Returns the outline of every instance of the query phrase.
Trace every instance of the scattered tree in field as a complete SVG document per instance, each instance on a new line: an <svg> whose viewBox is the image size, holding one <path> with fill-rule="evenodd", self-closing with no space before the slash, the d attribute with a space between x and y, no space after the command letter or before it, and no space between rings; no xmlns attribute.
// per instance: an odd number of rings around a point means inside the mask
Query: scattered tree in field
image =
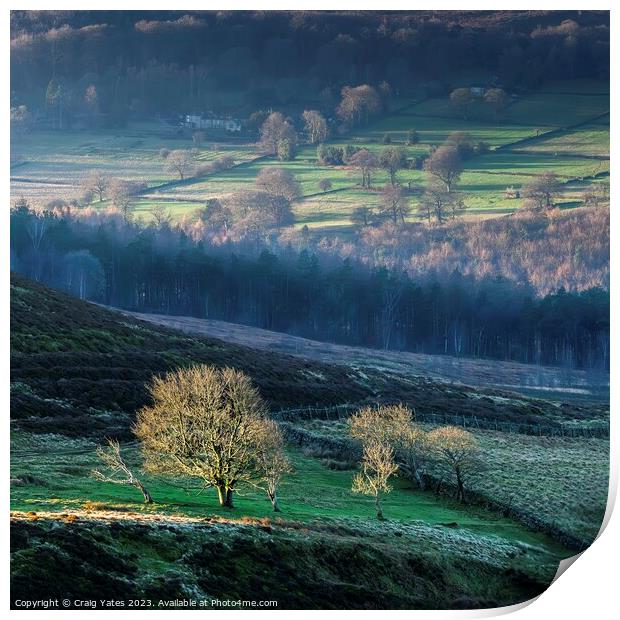
<svg viewBox="0 0 620 620"><path fill-rule="evenodd" d="M368 85L361 85L356 87L344 86L341 92L341 101L336 110L337 116L343 121L348 124L353 125L361 123L367 123L370 117L380 112L382 105L380 96L374 88Z"/></svg>
<svg viewBox="0 0 620 620"><path fill-rule="evenodd" d="M469 133L462 131L455 131L450 133L444 144L455 147L460 158L463 160L470 158L474 153L475 149L471 135Z"/></svg>
<svg viewBox="0 0 620 620"><path fill-rule="evenodd" d="M92 194L96 194L100 202L102 202L105 194L110 184L110 180L108 176L99 170L92 170L83 177L81 181L81 185L84 190Z"/></svg>
<svg viewBox="0 0 620 620"><path fill-rule="evenodd" d="M276 155L279 161L290 161L294 159L296 155L296 143L292 139L288 138L284 138L279 140L276 148Z"/></svg>
<svg viewBox="0 0 620 620"><path fill-rule="evenodd" d="M283 168L272 167L270 166L261 169L254 183L258 189L265 191L276 196L281 196L285 198L290 202L297 198L301 195L301 186L290 171Z"/></svg>
<svg viewBox="0 0 620 620"><path fill-rule="evenodd" d="M388 183L382 190L381 195L382 213L390 218L394 224L400 223L404 223L407 216L410 212L411 208L409 201L403 194L402 186L398 184L394 185Z"/></svg>
<svg viewBox="0 0 620 620"><path fill-rule="evenodd" d="M354 438L362 442L370 441L389 444L393 447L406 429L412 424L413 414L411 410L405 406L398 404L373 407L365 407L354 414L348 419L349 434Z"/></svg>
<svg viewBox="0 0 620 620"><path fill-rule="evenodd" d="M560 182L555 172L548 171L543 174L536 177L522 188L521 195L531 201L538 209L551 209L554 205L554 201L557 197L560 191Z"/></svg>
<svg viewBox="0 0 620 620"><path fill-rule="evenodd" d="M430 175L441 181L445 186L447 192L449 193L454 185L460 178L463 168L461 160L456 147L452 145L442 145L428 156L424 163L424 170Z"/></svg>
<svg viewBox="0 0 620 620"><path fill-rule="evenodd" d="M164 162L164 167L167 172L178 175L181 181L194 169L194 162L195 158L193 153L189 150L183 149L176 149L169 152Z"/></svg>
<svg viewBox="0 0 620 620"><path fill-rule="evenodd" d="M383 144L391 144L392 141L391 136L389 133L385 133L383 136L382 141Z"/></svg>
<svg viewBox="0 0 620 620"><path fill-rule="evenodd" d="M361 149L351 156L348 161L348 165L359 170L362 174L362 188L371 189L371 174L378 166L378 161L375 155L366 149Z"/></svg>
<svg viewBox="0 0 620 620"><path fill-rule="evenodd" d="M139 410L134 431L140 441L146 470L167 475L187 476L200 479L205 487L215 487L221 507L232 507L234 493L241 484L255 481L259 450L271 431L265 424L266 406L248 376L233 368L220 369L203 365L179 370L154 379L149 389L153 405Z"/></svg>
<svg viewBox="0 0 620 620"><path fill-rule="evenodd" d="M283 476L292 471L291 464L284 451L284 441L281 430L276 422L267 418L263 423L262 434L258 442L256 458L256 465L259 478L259 486L264 489L271 502L275 513L280 511L278 500L278 490Z"/></svg>
<svg viewBox="0 0 620 620"><path fill-rule="evenodd" d="M297 136L294 128L291 122L281 112L272 112L263 122L260 129L260 135L259 148L266 154L274 156L284 153L285 148L283 144L287 143L289 149L297 144Z"/></svg>
<svg viewBox="0 0 620 620"><path fill-rule="evenodd" d="M450 97L451 105L462 115L464 119L468 118L471 107L475 100L475 99L469 88L457 88L451 92Z"/></svg>
<svg viewBox="0 0 620 620"><path fill-rule="evenodd" d="M168 156L170 154L170 150L167 148L162 147L162 148L159 149L159 155L162 160L165 160Z"/></svg>
<svg viewBox="0 0 620 620"><path fill-rule="evenodd" d="M484 94L484 102L490 106L493 111L496 121L506 108L509 102L509 98L506 92L500 88L491 88Z"/></svg>
<svg viewBox="0 0 620 620"><path fill-rule="evenodd" d="M402 432L398 434L396 442L396 451L398 455L399 467L407 474L410 479L415 480L419 488L423 491L426 487L426 474L431 455L431 448L425 431L413 421L413 415L411 415L410 422L402 428Z"/></svg>
<svg viewBox="0 0 620 620"><path fill-rule="evenodd" d="M381 152L379 156L379 165L388 172L390 179L392 185L396 185L396 173L407 165L407 160L405 150L401 147L386 147Z"/></svg>
<svg viewBox="0 0 620 620"><path fill-rule="evenodd" d="M321 113L315 110L305 110L302 115L304 122L305 130L309 144L316 144L324 142L329 136L329 131L326 119L324 117Z"/></svg>
<svg viewBox="0 0 620 620"><path fill-rule="evenodd" d="M104 467L104 471L98 470L93 470L91 475L98 480L103 482L133 486L139 489L143 496L145 503L149 504L153 503L153 499L147 489L122 456L119 442L109 438L105 447L101 446L97 446L96 452Z"/></svg>
<svg viewBox="0 0 620 620"><path fill-rule="evenodd" d="M234 218L235 226L239 226L241 222L245 222L243 226L249 226L255 230L265 231L291 224L293 220L290 201L282 195L276 195L269 192L260 190L261 191L244 191L233 194L224 201Z"/></svg>
<svg viewBox="0 0 620 620"><path fill-rule="evenodd" d="M355 225L362 227L366 227L371 225L374 217L374 213L372 208L365 206L361 206L354 209L351 215L351 222Z"/></svg>
<svg viewBox="0 0 620 620"><path fill-rule="evenodd" d="M466 205L461 195L453 191L449 192L445 189L443 185L436 181L432 181L427 185L417 210L418 217L427 219L429 223L434 218L437 223L442 223L449 218L454 219L466 209Z"/></svg>
<svg viewBox="0 0 620 620"><path fill-rule="evenodd" d="M317 159L320 164L325 165L341 165L344 160L344 152L342 148L324 144L320 144L317 148Z"/></svg>
<svg viewBox="0 0 620 620"><path fill-rule="evenodd" d="M209 199L207 202L205 207L199 213L200 220L206 224L208 229L212 231L222 231L226 234L233 223L233 215L230 209L223 204L219 199Z"/></svg>
<svg viewBox="0 0 620 620"><path fill-rule="evenodd" d="M454 476L457 489L456 500L465 501L465 482L472 474L480 468L479 454L480 450L477 440L471 433L459 427L449 426L435 429L428 433L427 438L436 462L448 475Z"/></svg>
<svg viewBox="0 0 620 620"><path fill-rule="evenodd" d="M332 189L332 182L328 179L321 179L319 182L319 187L320 191L325 192L326 192Z"/></svg>
<svg viewBox="0 0 620 620"><path fill-rule="evenodd" d="M109 191L110 197L113 203L120 211L126 223L130 221L133 208L132 204L135 191L135 187L131 182L119 179L110 180Z"/></svg>
<svg viewBox="0 0 620 620"><path fill-rule="evenodd" d="M172 221L172 217L169 210L165 208L162 204L157 204L152 208L151 213L155 227L160 230L170 226Z"/></svg>
<svg viewBox="0 0 620 620"><path fill-rule="evenodd" d="M381 496L390 492L389 478L397 472L398 468L394 461L393 449L390 445L374 441L363 443L363 455L361 463L361 471L354 476L352 486L352 491L374 497L376 514L379 521L384 519L383 511L381 503Z"/></svg>

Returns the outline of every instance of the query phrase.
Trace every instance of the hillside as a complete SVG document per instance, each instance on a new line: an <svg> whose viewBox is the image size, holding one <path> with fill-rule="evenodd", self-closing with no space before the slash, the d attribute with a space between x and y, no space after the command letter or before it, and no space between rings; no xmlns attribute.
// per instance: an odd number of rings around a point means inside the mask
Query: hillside
<svg viewBox="0 0 620 620"><path fill-rule="evenodd" d="M539 394L550 400L591 400L605 402L609 400L609 374L499 361L390 351L349 346L317 341L249 326L208 319L168 315L122 312L132 317L192 334L223 339L230 342L272 352L284 353L311 360L344 365L352 369L375 370L408 377L428 377L435 381L471 385L479 387L509 389L526 395Z"/></svg>
<svg viewBox="0 0 620 620"><path fill-rule="evenodd" d="M272 407L402 397L424 409L437 407L502 416L528 415L543 420L558 408L525 398L481 400L473 388L456 388L418 378L362 371L275 352L265 352L160 327L83 302L15 276L12 280L12 520L12 597L17 598L83 598L96 586L99 598L113 597L125 603L137 597L166 601L189 598L277 600L279 608L330 608L342 605L358 608L490 607L523 601L541 592L553 578L559 560L573 551L545 535L482 507L463 506L448 498L414 489L408 481L398 478L385 506L390 520L378 525L369 499L349 493L355 463L333 462L323 452L291 443L287 449L295 470L281 490L282 517L274 520L267 497L253 489L241 495L233 514L217 506L214 495L198 493L195 486L144 474L156 502L150 508L140 504L135 489L94 481L89 472L97 465L96 442L111 434L127 438L133 411L146 399L143 383L154 373L192 362L236 365L250 373ZM140 457L134 443L125 443L126 458L137 467Z"/></svg>
<svg viewBox="0 0 620 620"><path fill-rule="evenodd" d="M16 427L35 432L58 432L72 436L117 434L126 436L134 412L147 401L145 385L153 375L180 366L196 363L235 366L250 375L273 410L296 409L301 407L374 402L405 402L422 414L460 415L494 421L559 427L564 423L599 423L607 419L607 406L576 403L555 404L546 400L526 398L513 393L462 385L452 385L390 368L362 368L300 358L270 349L268 356L264 351L203 336L186 334L80 301L27 280L19 275L11 275L11 402L13 423ZM265 347L257 340L253 346Z"/></svg>

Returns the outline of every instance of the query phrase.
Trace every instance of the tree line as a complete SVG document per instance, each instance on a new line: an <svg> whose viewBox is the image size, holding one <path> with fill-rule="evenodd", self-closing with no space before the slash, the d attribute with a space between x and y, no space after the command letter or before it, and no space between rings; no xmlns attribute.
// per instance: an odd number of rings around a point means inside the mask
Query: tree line
<svg viewBox="0 0 620 620"><path fill-rule="evenodd" d="M246 242L213 245L194 240L181 227L125 222L121 216L107 216L102 212L84 216L79 212L36 212L23 205L11 211L11 267L30 278L64 289L78 297L136 311L185 315L231 321L316 339L355 345L462 356L472 356L583 368L609 368L609 293L599 286L575 294L562 289L540 298L524 278L513 282L494 274L468 275L456 266L453 272L421 269L413 276L399 264L370 263L308 245L275 242L270 246ZM497 221L475 225L498 227Z"/></svg>
<svg viewBox="0 0 620 620"><path fill-rule="evenodd" d="M253 110L275 106L302 106L312 99L318 109L360 120L373 111L372 99L364 109L350 110L347 97L339 103L338 98L343 86L354 84L378 84L385 81L401 94L411 93L422 84L429 95L449 94L451 76L481 70L507 89L531 88L548 79L609 78L609 18L606 12L520 12L505 20L502 13L471 15L448 12L422 12L369 14L364 12L248 11L123 11L15 11L11 13L11 107L25 106L35 115L46 114L56 127L66 127L74 118L90 124L101 114L110 125L121 124L130 116L179 114L184 111L230 110L235 92L244 92L244 104L235 106L247 117ZM464 92L454 94L454 103L467 115L468 101ZM501 107L501 98L495 98L489 103Z"/></svg>

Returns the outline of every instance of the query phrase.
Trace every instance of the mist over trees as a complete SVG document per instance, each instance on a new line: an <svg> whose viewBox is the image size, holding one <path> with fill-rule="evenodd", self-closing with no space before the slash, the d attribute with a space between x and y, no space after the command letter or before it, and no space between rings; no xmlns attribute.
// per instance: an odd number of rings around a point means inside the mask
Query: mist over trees
<svg viewBox="0 0 620 620"><path fill-rule="evenodd" d="M81 297L132 310L185 315L237 322L312 338L357 345L453 355L468 355L571 367L606 368L609 363L609 225L607 208L587 208L570 211L523 211L511 217L468 223L455 220L430 229L424 224L394 225L390 219L378 226L361 226L355 245L346 239L313 237L306 229L280 228L290 215L290 203L283 197L260 191L235 194L223 201L213 201L194 219L176 226L127 220L120 212L65 207L37 213L21 203L11 213L11 267L33 279L73 292Z"/></svg>

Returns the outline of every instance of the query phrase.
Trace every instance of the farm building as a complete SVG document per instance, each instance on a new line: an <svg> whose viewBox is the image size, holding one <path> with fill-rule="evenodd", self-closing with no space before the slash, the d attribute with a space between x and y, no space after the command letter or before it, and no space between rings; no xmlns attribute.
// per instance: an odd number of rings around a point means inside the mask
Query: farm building
<svg viewBox="0 0 620 620"><path fill-rule="evenodd" d="M230 132L240 132L242 128L241 122L237 119L225 117L219 117L212 113L205 113L203 114L190 114L185 116L184 122L185 126L194 129L209 129Z"/></svg>

